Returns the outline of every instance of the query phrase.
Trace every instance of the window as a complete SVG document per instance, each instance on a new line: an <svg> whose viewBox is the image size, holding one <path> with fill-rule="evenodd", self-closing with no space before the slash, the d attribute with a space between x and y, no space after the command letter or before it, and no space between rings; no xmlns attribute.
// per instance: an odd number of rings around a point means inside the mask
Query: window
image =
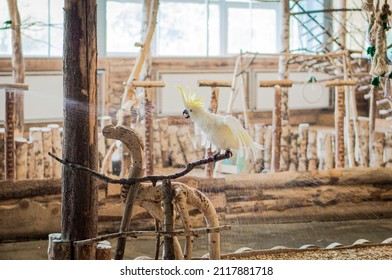
<svg viewBox="0 0 392 280"><path fill-rule="evenodd" d="M254 1L204 0L161 0L159 9L158 22L155 32L155 43L152 49L154 55L163 56L217 56L237 53L241 50L246 51L254 51L268 53L276 52L278 48L277 38L278 28L278 13L279 3L274 2L264 3ZM141 1L133 0L108 0L106 8L107 30L107 51L109 55L117 54L134 53L139 50L132 45L140 40L140 27L142 7Z"/></svg>
<svg viewBox="0 0 392 280"><path fill-rule="evenodd" d="M164 1L160 4L158 33L157 46L157 53L160 55L175 55L179 54L190 55L206 55L207 51L207 38L206 13L207 11L204 3L184 3Z"/></svg>
<svg viewBox="0 0 392 280"><path fill-rule="evenodd" d="M279 23L279 3L275 1L267 2L251 0L161 0L158 17L158 24L156 28L152 48L153 56L220 56L237 53L241 50L268 53L276 52L279 48L278 43ZM98 52L100 56L113 55L129 55L136 54L140 49L134 45L141 40L142 0L97 0L98 15ZM63 47L63 0L18 0L18 4L22 23L22 41L23 51L26 56L61 56ZM6 7L0 10L0 35L0 56L11 56L11 30L4 24L9 18L7 0L0 0L0 7Z"/></svg>
<svg viewBox="0 0 392 280"><path fill-rule="evenodd" d="M107 33L106 45L107 53L112 54L137 53L138 49L135 45L135 43L140 42L141 36L142 6L142 1L107 1L106 5L106 35Z"/></svg>
<svg viewBox="0 0 392 280"><path fill-rule="evenodd" d="M28 56L61 56L62 52L63 30L63 0L37 0L33 1L25 0L19 0L18 5L21 21L22 45L23 53ZM10 19L7 1L5 0L0 0L0 6L5 8L0 10L0 23L3 27L0 31L0 55L11 56L11 31L4 23Z"/></svg>
<svg viewBox="0 0 392 280"><path fill-rule="evenodd" d="M230 7L228 10L228 36L227 53L238 53L242 50L255 52L268 53L273 53L277 51L277 13L275 9L268 9L254 8L250 7L243 7L239 8L235 7Z"/></svg>

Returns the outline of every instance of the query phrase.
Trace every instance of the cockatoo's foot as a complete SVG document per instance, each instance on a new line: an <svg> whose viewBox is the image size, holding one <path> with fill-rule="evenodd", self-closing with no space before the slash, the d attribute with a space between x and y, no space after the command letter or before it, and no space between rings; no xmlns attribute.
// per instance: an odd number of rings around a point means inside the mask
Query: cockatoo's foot
<svg viewBox="0 0 392 280"><path fill-rule="evenodd" d="M215 161L216 161L218 157L220 154L219 150L218 152L217 150L212 156Z"/></svg>
<svg viewBox="0 0 392 280"><path fill-rule="evenodd" d="M225 156L232 157L233 155L233 153L229 150L231 149L227 149L225 152Z"/></svg>

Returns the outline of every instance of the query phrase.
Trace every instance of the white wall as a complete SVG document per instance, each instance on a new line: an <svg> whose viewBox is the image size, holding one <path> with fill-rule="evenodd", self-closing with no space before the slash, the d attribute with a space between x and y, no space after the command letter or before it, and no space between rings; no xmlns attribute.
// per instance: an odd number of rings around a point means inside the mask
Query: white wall
<svg viewBox="0 0 392 280"><path fill-rule="evenodd" d="M24 105L26 122L45 121L53 121L62 120L63 116L63 84L61 72L34 72L34 74L27 72L25 81L29 86L29 91L26 92ZM232 80L232 73L226 72L216 73L218 72L182 71L180 72L168 71L158 73L158 79L164 81L166 85L164 88L158 90L157 103L158 115L164 116L177 115L181 115L184 108L183 100L177 86L182 86L185 90L189 87L197 92L197 96L204 97L204 102L207 108L210 103L211 89L207 87L199 88L196 81L203 79L208 80ZM308 84L303 92L302 90L302 83L306 82L309 77L309 73L298 73L292 72L289 78L301 83L294 84L289 91L289 109L329 108L329 91L324 87L320 88L317 84L313 90L313 92ZM268 72L252 72L245 78L250 87L250 109L260 111L271 111L273 107L273 89L269 88L261 88L257 87L259 80L266 80L277 79L277 74ZM227 112L227 108L230 96L231 88L220 88L218 112ZM238 91L233 107L234 112L243 112L242 88L241 79L237 79ZM5 113L5 96L4 92L0 92L0 121L4 121ZM5 83L12 82L11 73L0 73L0 83ZM327 75L320 73L313 74L318 79L328 78ZM102 72L97 79L105 77ZM103 91L100 91L102 101L103 99ZM318 102L308 102L307 99Z"/></svg>
<svg viewBox="0 0 392 280"><path fill-rule="evenodd" d="M158 115L180 115L183 110L184 106L180 92L176 87L177 85L181 86L185 89L189 87L195 90L200 97L204 97L204 104L210 105L211 88L197 88L197 81L202 79L211 80L232 80L232 73L217 73L195 72L191 71L186 73L166 72L160 73L159 78L166 83L166 87L158 91ZM308 73L292 72L288 78L296 82L289 90L289 109L302 109L325 108L329 108L329 90L321 84L303 84L310 78ZM250 92L250 109L260 111L272 111L274 102L273 88L260 88L257 86L260 80L277 80L277 73L265 72L253 72L249 75L251 78L249 82ZM230 88L220 88L219 103L218 111L226 113L230 95ZM239 90L233 108L234 113L243 111L242 88L240 82L238 82ZM317 80L328 78L328 75L321 73L313 73Z"/></svg>
<svg viewBox="0 0 392 280"><path fill-rule="evenodd" d="M29 85L29 90L25 92L24 107L25 122L56 121L63 121L63 76L62 72L50 72L42 72L26 73L25 79L25 83ZM99 106L98 113L103 112L105 107L103 105L105 96L103 91L104 87L104 71L98 69L97 81L98 79L98 102L103 101ZM5 115L5 97L4 90L0 90L0 121L4 121ZM0 73L0 83L12 83L13 81L10 73Z"/></svg>
<svg viewBox="0 0 392 280"><path fill-rule="evenodd" d="M198 87L198 80L232 80L232 73L217 73L195 72L191 72L183 73L173 72L165 72L159 73L159 79L165 82L165 87L159 90L157 98L158 114L161 115L181 115L184 107L182 96L177 86L181 86L185 91L189 88L196 91L197 96L203 97L203 101L206 105L207 109L209 105L211 96L211 88L207 87ZM231 89L229 88L220 88L219 95L218 112L226 112L229 101ZM242 92L239 92L239 96L235 100L233 107L233 112L238 112L242 111L243 105L241 97Z"/></svg>
<svg viewBox="0 0 392 280"><path fill-rule="evenodd" d="M24 102L24 112L26 121L41 121L48 120L55 121L63 119L63 77L61 72L35 72L33 76L31 73L26 73L25 83L29 85L29 91L26 90ZM5 96L4 91L0 91L0 121L4 121L5 115ZM0 74L0 83L12 83L13 80L9 73Z"/></svg>
<svg viewBox="0 0 392 280"><path fill-rule="evenodd" d="M307 82L310 76L310 73L298 72L291 72L288 78L293 80L294 84L289 90L289 101L288 103L289 109L304 109L325 108L329 108L329 89L324 86L324 84L317 83L313 84ZM272 110L274 101L273 96L274 92L274 88L259 88L258 86L256 96L254 96L255 104L252 108L261 111L268 111ZM258 72L256 74L256 84L257 86L260 80L274 80L278 79L278 73ZM329 76L323 73L312 73L316 80L320 80L328 78Z"/></svg>

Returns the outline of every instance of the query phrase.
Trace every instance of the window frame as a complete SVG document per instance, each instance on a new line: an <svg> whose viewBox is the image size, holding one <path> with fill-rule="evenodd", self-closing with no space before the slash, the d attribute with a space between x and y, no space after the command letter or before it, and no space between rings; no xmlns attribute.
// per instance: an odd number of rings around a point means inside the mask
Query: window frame
<svg viewBox="0 0 392 280"><path fill-rule="evenodd" d="M206 30L206 50L204 54L194 55L191 57L223 57L235 54L228 51L228 14L230 8L245 8L270 9L275 10L277 19L276 26L276 47L277 53L281 48L280 35L281 29L281 24L279 24L279 20L281 17L281 11L279 2L262 2L250 1L250 2L218 0L161 0L165 2L181 3L183 2L204 4L206 9L206 17L207 17L205 26ZM107 20L106 20L107 4L108 0L97 0L97 35L98 53L100 57L132 57L136 56L138 52L107 52ZM210 43L208 24L209 24L209 9L210 5L218 5L219 13L219 53L216 55L210 55L210 51L209 47ZM40 57L58 58L62 56L51 53L51 25L51 0L47 0L47 10L48 34L47 51L46 55L32 55L34 54L25 55L25 57ZM187 55L161 55L157 53L157 35L159 31L156 30L151 45L151 49L153 56L160 57L187 57ZM142 3L142 0L109 0L111 1L127 3ZM10 55L1 54L0 57L9 57Z"/></svg>
<svg viewBox="0 0 392 280"><path fill-rule="evenodd" d="M230 8L253 8L274 10L276 13L276 50L278 53L281 48L280 36L281 30L281 24L278 23L281 16L280 2L257 2L253 1L249 2L218 0L163 0L164 2L181 3L183 2L205 4L207 9L206 14L207 18L205 27L206 29L206 50L205 54L193 55L190 57L224 57L236 54L228 52L228 14ZM105 56L112 57L137 56L137 52L106 52L106 36L107 32L106 17L106 4L108 0L97 0L99 5L98 6L98 22L104 21L106 24L98 24L98 34L101 36L98 39L98 51ZM210 41L208 25L209 23L209 5L218 5L220 18L219 25L220 34L219 39L219 55L210 55L209 46ZM189 57L184 55L178 55L174 56L168 55L161 55L157 53L157 45L158 29L156 29L151 46L152 56L164 58L167 57ZM128 2L139 3L141 0L111 0L109 1L122 2Z"/></svg>

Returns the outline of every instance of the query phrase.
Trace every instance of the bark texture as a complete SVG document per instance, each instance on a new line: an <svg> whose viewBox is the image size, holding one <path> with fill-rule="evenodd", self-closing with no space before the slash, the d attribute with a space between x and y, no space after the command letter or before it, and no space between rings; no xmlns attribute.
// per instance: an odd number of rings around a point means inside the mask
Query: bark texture
<svg viewBox="0 0 392 280"><path fill-rule="evenodd" d="M97 35L96 31L97 13L96 0L65 0L64 5L64 51L63 60L64 82L64 135L63 158L96 170L98 166L97 155L97 114L96 110L97 102ZM62 240L72 241L95 237L97 233L97 219L98 221L96 179L85 173L65 168L62 183L63 188L62 201ZM95 249L92 245L76 253L77 257L83 259L95 259Z"/></svg>

